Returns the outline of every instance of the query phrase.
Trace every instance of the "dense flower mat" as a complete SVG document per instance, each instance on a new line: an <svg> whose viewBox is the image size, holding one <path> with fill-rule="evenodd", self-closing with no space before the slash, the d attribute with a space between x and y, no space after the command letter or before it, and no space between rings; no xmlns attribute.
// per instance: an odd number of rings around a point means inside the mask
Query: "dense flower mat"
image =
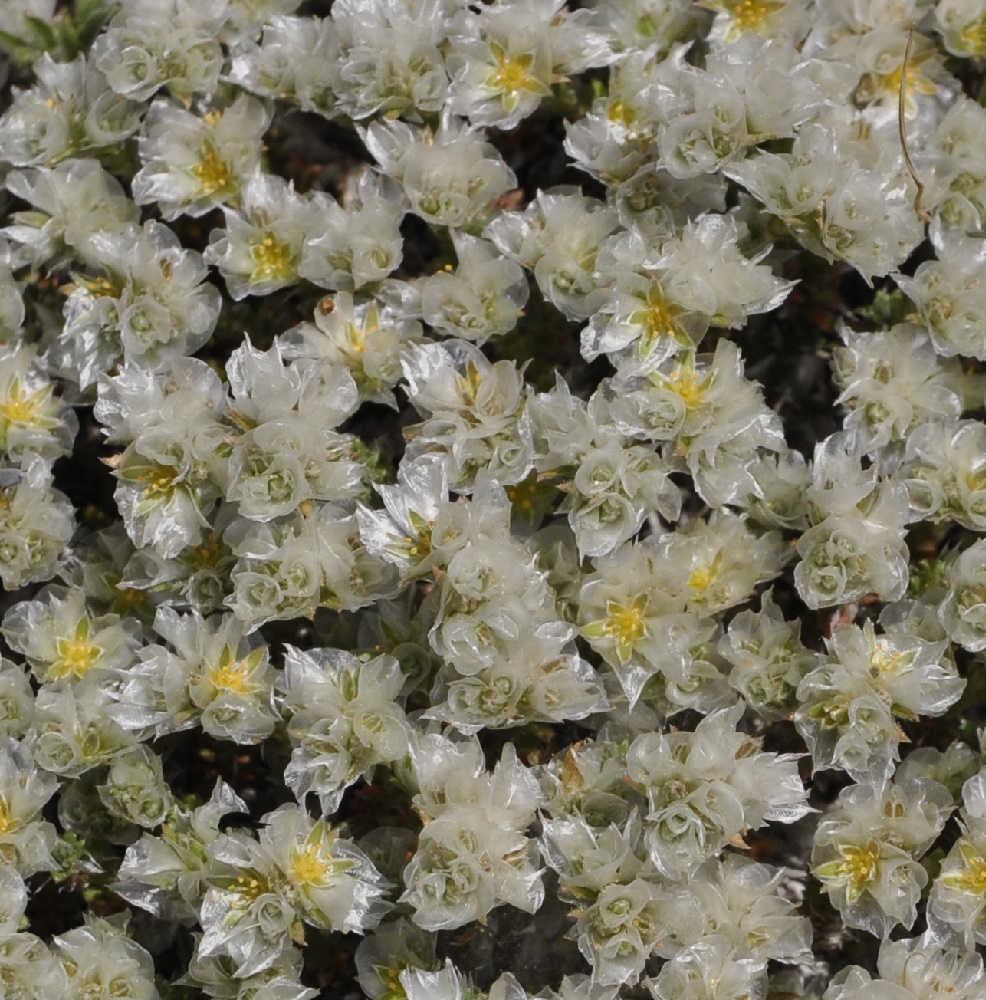
<svg viewBox="0 0 986 1000"><path fill-rule="evenodd" d="M334 0L1 0L0 10L0 568L0 997L444 1000L783 1000L982 1000L986 995L986 423L986 6L979 0Z"/></svg>

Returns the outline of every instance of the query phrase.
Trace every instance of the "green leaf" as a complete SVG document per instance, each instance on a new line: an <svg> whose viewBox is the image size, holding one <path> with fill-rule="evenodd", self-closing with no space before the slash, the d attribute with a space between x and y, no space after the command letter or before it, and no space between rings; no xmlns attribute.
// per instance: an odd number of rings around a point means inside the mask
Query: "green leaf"
<svg viewBox="0 0 986 1000"><path fill-rule="evenodd" d="M6 49L9 54L18 64L28 66L34 62L40 53L36 47L18 36L5 31L0 30L0 48Z"/></svg>
<svg viewBox="0 0 986 1000"><path fill-rule="evenodd" d="M80 0L76 5L75 13L73 18L77 42L80 50L87 50L91 45L102 28L116 12L118 5L105 3L101 0Z"/></svg>
<svg viewBox="0 0 986 1000"><path fill-rule="evenodd" d="M58 38L53 28L46 20L32 16L26 16L25 20L45 50L54 50L58 48Z"/></svg>

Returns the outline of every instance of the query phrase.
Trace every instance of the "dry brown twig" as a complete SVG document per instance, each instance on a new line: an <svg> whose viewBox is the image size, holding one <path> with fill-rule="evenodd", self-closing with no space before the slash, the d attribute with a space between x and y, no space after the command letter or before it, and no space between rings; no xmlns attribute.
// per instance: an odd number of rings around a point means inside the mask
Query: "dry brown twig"
<svg viewBox="0 0 986 1000"><path fill-rule="evenodd" d="M914 42L915 28L913 24L909 30L901 70L901 76L898 97L898 125L899 135L904 161L909 173L915 184L917 189L914 201L914 209L919 218L925 223L931 222L931 215L922 207L921 202L925 189L924 185L918 175L910 155L907 143L905 121L905 110L907 75Z"/></svg>

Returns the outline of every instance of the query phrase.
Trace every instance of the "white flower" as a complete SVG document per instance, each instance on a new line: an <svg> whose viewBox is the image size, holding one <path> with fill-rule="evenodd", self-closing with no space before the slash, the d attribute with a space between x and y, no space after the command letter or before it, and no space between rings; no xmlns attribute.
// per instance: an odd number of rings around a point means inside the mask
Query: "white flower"
<svg viewBox="0 0 986 1000"><path fill-rule="evenodd" d="M55 574L67 545L75 530L74 508L68 498L61 492L52 488L52 469L42 458L32 458L22 471L3 470L9 474L0 483L0 579L7 590L15 590L29 583L47 581Z"/></svg>
<svg viewBox="0 0 986 1000"><path fill-rule="evenodd" d="M725 940L712 938L700 942L680 952L670 961L665 964L657 978L645 981L655 1000L746 1000L763 992L765 974L760 963L739 953Z"/></svg>
<svg viewBox="0 0 986 1000"><path fill-rule="evenodd" d="M207 846L220 835L218 825L222 817L231 812L247 812L247 805L221 779L216 782L209 800L193 809L174 803L159 837L146 833L128 849L118 871L118 878L113 887L114 891L129 902L164 919L189 923L195 920L206 889Z"/></svg>
<svg viewBox="0 0 986 1000"><path fill-rule="evenodd" d="M915 324L901 324L887 331L867 334L857 333L844 325L841 332L846 347L837 349L833 357L836 381L842 392L837 401L850 409L844 427L868 454L903 438L919 424L958 419L963 409L962 371L956 362L939 361L927 333Z"/></svg>
<svg viewBox="0 0 986 1000"><path fill-rule="evenodd" d="M336 97L335 113L342 112L359 121L376 114L385 119L402 119L418 122L425 116L438 114L446 107L448 81L442 47L446 43L452 5L448 0L387 0L383 2L366 3L359 0L344 0L333 7L332 22L337 34L334 40L338 52L332 58L331 78Z"/></svg>
<svg viewBox="0 0 986 1000"><path fill-rule="evenodd" d="M566 72L604 64L609 60L606 44L591 28L585 15L568 13L561 0L540 0L534 1L500 0L476 11L463 11L454 23L447 63L451 80L448 105L453 112L468 118L474 123L509 130L534 111L544 98L550 94L552 85L565 79Z"/></svg>
<svg viewBox="0 0 986 1000"><path fill-rule="evenodd" d="M718 214L708 214L684 226L679 235L656 238L633 229L607 239L595 261L599 273L611 283L606 301L582 336L582 353L588 360L607 352L618 362L632 345L636 361L655 363L684 348L697 347L710 325L738 327L752 314L769 311L780 305L794 284L775 278L767 266L759 263L768 250L749 260L737 247L741 234L732 221Z"/></svg>
<svg viewBox="0 0 986 1000"><path fill-rule="evenodd" d="M41 167L15 171L5 180L8 190L31 205L32 210L13 213L12 222L1 231L14 246L14 259L32 264L54 266L73 254L86 262L98 263L98 258L91 250L91 240L102 231L119 233L138 221L138 209L126 196L119 182L93 159L72 159L53 168Z"/></svg>
<svg viewBox="0 0 986 1000"><path fill-rule="evenodd" d="M929 932L918 938L895 941L885 940L881 945L878 960L878 970L883 979L899 985L910 992L918 1000L933 1000L945 994L957 1000L974 1000L986 986L982 956L945 947Z"/></svg>
<svg viewBox="0 0 986 1000"><path fill-rule="evenodd" d="M323 299L315 309L313 323L303 323L285 332L279 339L285 357L323 360L346 367L352 376L362 399L383 403L396 409L397 405L393 390L402 377L400 361L404 344L420 341L422 334L420 322L403 314L400 309L374 300L359 301L349 292L341 291L334 296Z"/></svg>
<svg viewBox="0 0 986 1000"><path fill-rule="evenodd" d="M493 214L497 200L515 185L516 179L495 148L485 141L481 128L468 126L459 119L446 115L436 131L426 127L417 130L402 122L376 122L370 125L363 136L366 145L385 173L397 179L403 186L413 212L432 224L447 226L454 229L480 230Z"/></svg>
<svg viewBox="0 0 986 1000"><path fill-rule="evenodd" d="M115 757L129 750L137 742L132 735L111 718L108 709L113 699L109 688L100 685L98 677L92 676L72 686L44 685L38 693L34 725L27 738L36 762L46 770L62 776L74 778L111 761Z"/></svg>
<svg viewBox="0 0 986 1000"><path fill-rule="evenodd" d="M950 638L967 649L975 652L986 648L986 594L982 591L986 577L986 542L978 541L962 552L951 566L948 577L949 588L939 609L939 617Z"/></svg>
<svg viewBox="0 0 986 1000"><path fill-rule="evenodd" d="M756 829L769 819L792 822L808 812L804 790L797 775L795 755L762 754L756 742L734 730L742 709L737 708L714 712L700 722L694 733L646 734L634 740L627 753L627 776L647 795L650 810L645 816L644 839L655 867L667 878L680 879L691 875L703 862L719 853L730 840L745 829Z"/></svg>
<svg viewBox="0 0 986 1000"><path fill-rule="evenodd" d="M196 949L200 957L227 955L233 961L237 980L268 970L293 950L292 940L304 940L303 922L328 931L357 932L376 926L388 907L382 900L386 883L367 857L323 819L315 821L299 806L286 805L264 816L258 841L239 833L219 835L208 844L210 886L201 903L200 920L204 933Z"/></svg>
<svg viewBox="0 0 986 1000"><path fill-rule="evenodd" d="M607 885L593 903L583 911L576 924L580 951L593 966L593 982L603 985L616 985L637 980L648 958L665 931L660 916L660 892L654 884L638 877L626 885Z"/></svg>
<svg viewBox="0 0 986 1000"><path fill-rule="evenodd" d="M726 174L746 187L770 213L782 219L805 248L827 260L842 260L852 265L866 280L897 270L923 237L922 223L914 209L895 129L892 148L887 130L861 139L847 115L832 115L829 122L818 121L802 126L789 154L761 152L727 168Z"/></svg>
<svg viewBox="0 0 986 1000"><path fill-rule="evenodd" d="M249 295L264 295L297 282L307 254L306 242L325 228L324 218L332 211L327 196L318 194L300 195L295 192L293 185L277 175L264 173L258 170L253 173L242 192L236 209L224 209L226 228L214 230L204 254L205 261L218 267L234 300L240 300Z"/></svg>
<svg viewBox="0 0 986 1000"><path fill-rule="evenodd" d="M0 453L7 459L23 465L37 458L51 461L70 452L77 427L74 411L66 410L54 392L55 386L45 375L41 361L33 347L25 345L0 346Z"/></svg>
<svg viewBox="0 0 986 1000"><path fill-rule="evenodd" d="M883 938L899 923L909 928L916 918L917 906L929 876L919 861L940 833L953 807L951 797L945 788L930 779L899 780L882 788L865 785L852 786L840 793L839 808L816 829L812 854L812 873L821 880L847 926L860 928Z"/></svg>
<svg viewBox="0 0 986 1000"><path fill-rule="evenodd" d="M354 197L347 199L345 207L328 202L322 208L325 217L311 230L317 234L307 237L304 257L299 268L299 275L322 287L336 289L357 290L368 284L382 281L397 268L401 261L404 243L399 229L406 207L402 191L396 182L367 170L360 177Z"/></svg>
<svg viewBox="0 0 986 1000"><path fill-rule="evenodd" d="M606 205L571 188L560 188L539 193L523 212L503 212L489 224L484 233L502 253L533 271L542 294L571 319L587 319L602 300L595 264L600 245L619 226L615 212Z"/></svg>
<svg viewBox="0 0 986 1000"><path fill-rule="evenodd" d="M422 311L424 321L443 333L481 344L491 337L505 334L515 326L528 296L528 285L523 269L517 264L498 256L490 243L456 232L452 237L459 262L455 270L440 271L424 279L420 284Z"/></svg>
<svg viewBox="0 0 986 1000"><path fill-rule="evenodd" d="M113 90L134 100L145 100L165 85L178 99L189 100L195 95L211 95L218 84L224 58L218 35L225 15L226 2L198 4L192 0L153 0L146 3L127 3L119 10L104 33L95 41L92 52L96 66L104 73Z"/></svg>
<svg viewBox="0 0 986 1000"><path fill-rule="evenodd" d="M414 906L414 922L428 930L458 927L482 917L496 905L507 903L533 914L543 902L544 890L536 864L538 855L535 841L525 834L540 798L535 779L518 760L512 745L508 743L491 775L485 772L477 740L458 743L437 735L411 740L411 762L419 790L413 802L426 822L417 851L402 874L407 889L400 900Z"/></svg>
<svg viewBox="0 0 986 1000"><path fill-rule="evenodd" d="M25 878L39 871L51 871L55 865L51 852L57 840L54 826L42 818L42 808L55 793L58 783L54 775L40 768L29 748L15 740L7 738L0 742L0 815L2 819L0 837L0 858Z"/></svg>
<svg viewBox="0 0 986 1000"><path fill-rule="evenodd" d="M404 969L399 974L399 981L408 1000L464 1000L468 996L469 986L468 981L453 964L450 959L446 959L445 968L433 971L415 968Z"/></svg>
<svg viewBox="0 0 986 1000"><path fill-rule="evenodd" d="M227 109L214 109L199 117L163 99L156 100L148 111L138 147L143 166L132 179L133 198L138 205L157 204L165 220L172 220L183 214L199 216L218 206L235 202L260 164L261 139L269 124L269 115L261 102L241 94Z"/></svg>
<svg viewBox="0 0 986 1000"><path fill-rule="evenodd" d="M941 242L946 245L956 239L961 245L963 231L980 229L986 217L986 171L983 167L982 152L984 145L982 125L986 117L986 110L970 98L960 95L941 120L935 133L934 144L937 154L934 175L929 178L928 203L936 213L935 225L930 229L933 237L941 224ZM961 268L974 262L956 255L955 266Z"/></svg>
<svg viewBox="0 0 986 1000"><path fill-rule="evenodd" d="M304 652L288 646L285 659L282 708L289 714L288 730L294 749L283 778L300 803L314 790L326 815L337 811L345 789L380 763L391 763L404 757L408 748L407 723L402 709L395 701L405 681L397 660L385 655L366 662L340 650L318 649Z"/></svg>
<svg viewBox="0 0 986 1000"><path fill-rule="evenodd" d="M126 997L130 1000L159 1000L159 993L155 984L153 960L147 951L126 934L125 924L115 923L100 918L90 917L84 925L54 938L54 951L66 972L68 983L67 999L78 1000L92 996L105 995Z"/></svg>
<svg viewBox="0 0 986 1000"><path fill-rule="evenodd" d="M332 87L338 82L337 63L339 56L339 42L334 18L293 17L274 14L264 26L261 40L240 39L233 48L229 79L250 92L266 97L293 100L303 111L314 112L330 118L338 114L337 97Z"/></svg>
<svg viewBox="0 0 986 1000"><path fill-rule="evenodd" d="M982 276L986 267L986 249L982 240L944 234L938 244L938 259L923 262L915 271L913 277L895 276L895 281L913 302L936 350L946 357L961 355L982 359L986 358L986 339L977 320L984 303Z"/></svg>
<svg viewBox="0 0 986 1000"><path fill-rule="evenodd" d="M942 0L935 7L935 21L946 48L954 55L967 58L986 56L986 14L978 0Z"/></svg>
<svg viewBox="0 0 986 1000"><path fill-rule="evenodd" d="M986 425L977 420L958 420L924 424L914 430L907 440L900 476L908 492L912 518L937 522L948 517L976 531L986 523Z"/></svg>
<svg viewBox="0 0 986 1000"><path fill-rule="evenodd" d="M140 627L132 620L122 620L116 615L94 616L87 607L84 592L58 587L46 588L37 600L15 604L3 618L3 633L8 645L25 656L37 678L43 682L80 679L94 670L106 678L129 666L140 643Z"/></svg>
<svg viewBox="0 0 986 1000"><path fill-rule="evenodd" d="M103 148L120 144L139 127L141 110L140 105L113 92L103 74L81 54L71 63L56 62L47 51L35 64L34 69L38 82L32 89L16 91L12 104L0 120L0 158L16 166L52 166L70 157L92 154Z"/></svg>
<svg viewBox="0 0 986 1000"><path fill-rule="evenodd" d="M105 782L98 789L101 800L110 812L130 822L146 828L153 828L164 822L172 806L172 796L163 776L163 764L160 758L145 746L141 745L119 756L113 761Z"/></svg>

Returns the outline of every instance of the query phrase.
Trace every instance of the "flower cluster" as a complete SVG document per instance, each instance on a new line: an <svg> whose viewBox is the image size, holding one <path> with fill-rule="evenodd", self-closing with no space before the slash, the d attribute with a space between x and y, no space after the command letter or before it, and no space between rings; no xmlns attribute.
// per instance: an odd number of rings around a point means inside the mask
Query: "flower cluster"
<svg viewBox="0 0 986 1000"><path fill-rule="evenodd" d="M742 710L738 707L709 714L692 733L642 733L630 745L599 742L568 751L561 762L553 761L541 775L546 801L541 850L548 865L558 873L561 897L577 905L575 933L581 953L593 964L593 983L610 986L638 979L653 954L670 960L661 973L665 983L685 976L694 962L716 961L724 975L761 982L767 960L797 963L809 953L809 928L780 889L785 873L731 852L718 861L727 844L743 845L743 835L771 821L793 823L809 812L794 757L761 752L758 741L735 729ZM648 982L652 989L660 989L660 979Z"/></svg>
<svg viewBox="0 0 986 1000"><path fill-rule="evenodd" d="M929 903L929 923L938 935L947 941L954 941L971 950L976 942L981 944L986 936L986 773L980 771L965 782L962 790L961 835L942 863L941 871L932 888Z"/></svg>
<svg viewBox="0 0 986 1000"><path fill-rule="evenodd" d="M808 744L816 768L840 767L856 780L881 785L891 777L898 754L898 743L903 737L896 720L941 714L961 697L965 684L947 653L948 642L934 622L935 641L918 633L914 619L888 624L878 636L871 622L860 628L852 625L839 628L828 642L828 656L802 679L797 690L799 705L794 721Z"/></svg>
<svg viewBox="0 0 986 1000"><path fill-rule="evenodd" d="M791 995L838 1000L982 1000L986 933L986 336L986 15L975 0L115 0L6 0L0 31L0 844L0 993L21 996L312 1000L326 991L387 1000L757 1000Z"/></svg>
<svg viewBox="0 0 986 1000"><path fill-rule="evenodd" d="M455 928L485 916L493 907L506 903L531 913L538 909L545 895L540 876L536 843L526 832L534 819L540 796L537 783L508 744L492 773L484 769L480 744L474 739L458 742L436 734L420 735L410 746L411 779L418 789L412 801L424 824L417 849L402 876L407 889L399 899L413 908L415 923L428 930Z"/></svg>
<svg viewBox="0 0 986 1000"><path fill-rule="evenodd" d="M884 939L898 923L910 928L916 918L917 904L929 877L920 860L941 831L953 807L951 794L939 783L927 778L903 778L879 789L871 785L852 785L841 793L838 809L819 824L814 840L812 871L820 879L847 926L862 928Z"/></svg>

